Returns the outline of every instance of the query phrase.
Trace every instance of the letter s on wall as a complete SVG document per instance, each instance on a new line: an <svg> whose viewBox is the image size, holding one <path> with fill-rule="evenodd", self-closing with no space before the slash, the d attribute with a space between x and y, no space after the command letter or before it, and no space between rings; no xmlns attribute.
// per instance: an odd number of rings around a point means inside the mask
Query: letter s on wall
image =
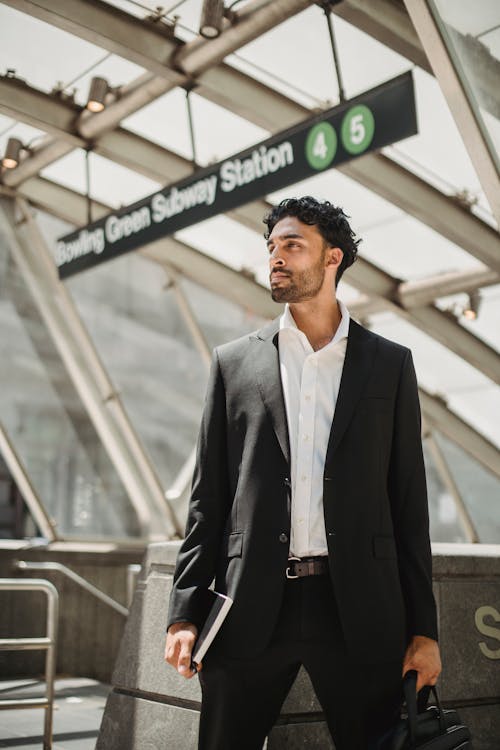
<svg viewBox="0 0 500 750"><path fill-rule="evenodd" d="M475 613L475 624L477 629L481 634L500 641L500 613L494 608L494 607L486 605L478 608ZM491 649L486 643L480 641L479 647L483 655L490 659L500 659L500 647L495 650ZM499 624L498 626L485 625L484 618L490 616Z"/></svg>

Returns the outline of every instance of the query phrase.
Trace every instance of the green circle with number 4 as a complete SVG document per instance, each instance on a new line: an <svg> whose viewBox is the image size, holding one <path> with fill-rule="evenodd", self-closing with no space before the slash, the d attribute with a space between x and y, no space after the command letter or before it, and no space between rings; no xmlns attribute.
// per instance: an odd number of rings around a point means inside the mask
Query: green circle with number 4
<svg viewBox="0 0 500 750"><path fill-rule="evenodd" d="M337 148L337 135L333 127L327 122L323 122L314 126L309 132L307 137L305 150L307 159L311 167L318 170L324 169L330 165L334 159Z"/></svg>
<svg viewBox="0 0 500 750"><path fill-rule="evenodd" d="M375 123L373 115L370 109L364 105L358 105L348 110L344 117L341 126L341 137L344 148L351 154L359 154L368 148L372 141L375 129Z"/></svg>

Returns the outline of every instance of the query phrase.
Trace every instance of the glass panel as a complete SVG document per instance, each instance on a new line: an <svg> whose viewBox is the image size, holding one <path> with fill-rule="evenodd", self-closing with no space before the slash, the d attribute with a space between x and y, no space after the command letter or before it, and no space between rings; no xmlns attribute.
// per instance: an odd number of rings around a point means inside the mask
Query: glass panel
<svg viewBox="0 0 500 750"><path fill-rule="evenodd" d="M71 278L65 282L110 376L119 389L122 400L133 426L150 455L164 489L169 488L195 445L208 372L194 344L176 303L174 293L168 286L168 277L162 268L135 253L130 253L111 262L103 264Z"/></svg>
<svg viewBox="0 0 500 750"><path fill-rule="evenodd" d="M500 389L488 378L472 366L444 346L409 323L391 314L376 314L371 319L372 327L376 332L408 347L412 350L418 381L428 392L444 398L450 409L467 422L481 434L500 447L500 422L492 416L500 412Z"/></svg>
<svg viewBox="0 0 500 750"><path fill-rule="evenodd" d="M498 171L500 172L500 100L498 83L500 68L500 5L497 0L484 0L474 5L474 12L471 14L471 4L463 0L431 0L429 6L435 17L454 66L461 81Z"/></svg>
<svg viewBox="0 0 500 750"><path fill-rule="evenodd" d="M437 432L434 432L434 436L442 450L451 472L478 533L481 543L487 543L497 544L500 537L500 480L484 468L458 446Z"/></svg>
<svg viewBox="0 0 500 750"><path fill-rule="evenodd" d="M219 297L212 292L188 280L182 280L182 286L188 298L194 314L210 348L235 339L245 334L258 329L264 325L266 320L255 315L252 312ZM277 305L277 316L282 311Z"/></svg>
<svg viewBox="0 0 500 750"><path fill-rule="evenodd" d="M114 208L133 203L158 190L159 184L97 154L91 153L89 158L90 172L90 194L94 199ZM76 149L51 164L40 172L41 176L47 178L83 194L86 194L86 167L85 163L86 153L81 149Z"/></svg>
<svg viewBox="0 0 500 750"><path fill-rule="evenodd" d="M454 499L447 489L436 467L430 450L425 439L423 445L427 484L429 510L430 536L432 542L467 542L465 533L460 523Z"/></svg>
<svg viewBox="0 0 500 750"><path fill-rule="evenodd" d="M62 536L122 537L139 534L135 515L124 490L64 367L61 359L5 243L0 242L0 360L2 364L2 386L0 390L0 415L6 431L27 471L35 490L49 513L57 521L57 533Z"/></svg>

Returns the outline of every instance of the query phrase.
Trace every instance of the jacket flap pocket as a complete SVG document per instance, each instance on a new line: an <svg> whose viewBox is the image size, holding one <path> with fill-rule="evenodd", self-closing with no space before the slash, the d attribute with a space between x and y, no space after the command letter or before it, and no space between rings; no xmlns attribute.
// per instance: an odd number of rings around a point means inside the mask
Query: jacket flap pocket
<svg viewBox="0 0 500 750"><path fill-rule="evenodd" d="M241 557L242 553L243 532L233 532L228 535L227 541L227 557Z"/></svg>
<svg viewBox="0 0 500 750"><path fill-rule="evenodd" d="M394 559L397 555L395 541L392 536L384 536L380 535L373 537L373 553L374 557L384 559Z"/></svg>

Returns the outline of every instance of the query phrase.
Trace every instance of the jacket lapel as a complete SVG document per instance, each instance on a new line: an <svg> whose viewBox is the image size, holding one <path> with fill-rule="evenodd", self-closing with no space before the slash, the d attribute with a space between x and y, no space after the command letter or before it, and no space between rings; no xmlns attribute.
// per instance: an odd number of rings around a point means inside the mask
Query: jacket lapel
<svg viewBox="0 0 500 750"><path fill-rule="evenodd" d="M277 437L281 449L287 463L289 464L290 460L289 440L286 413L280 373L278 342L279 322L279 317L265 326L252 337L254 344L254 364L257 382L261 396Z"/></svg>
<svg viewBox="0 0 500 750"><path fill-rule="evenodd" d="M347 348L338 396L325 461L325 471L333 459L333 455L351 420L356 406L363 392L369 378L377 346L375 337L368 331L351 319L349 329Z"/></svg>

